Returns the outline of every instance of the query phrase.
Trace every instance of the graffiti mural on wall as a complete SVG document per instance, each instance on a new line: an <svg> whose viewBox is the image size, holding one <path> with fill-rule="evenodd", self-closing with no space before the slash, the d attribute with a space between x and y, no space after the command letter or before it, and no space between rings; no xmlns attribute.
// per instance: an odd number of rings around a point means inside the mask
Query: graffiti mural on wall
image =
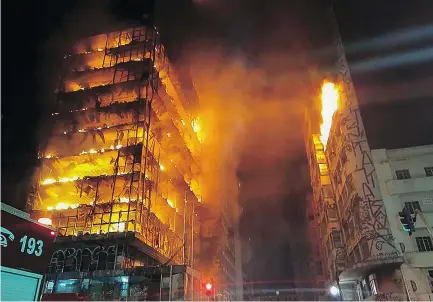
<svg viewBox="0 0 433 302"><path fill-rule="evenodd" d="M338 35L337 42L337 46L339 58L338 64L339 72L339 82L342 86L342 97L344 109L341 118L341 128L346 137L346 142L347 158L349 163L347 172L351 172L357 194L359 198L356 204L351 205L350 215L357 215L356 220L359 221L359 229L362 236L361 240L353 240L352 245L347 247L349 254L358 244L362 253L362 257L363 261L370 260L378 260L398 256L400 252L395 248L393 238L390 229L379 187L375 170L371 157L371 152L367 139L351 77L345 55L341 38ZM353 209L356 206L359 210Z"/></svg>
<svg viewBox="0 0 433 302"><path fill-rule="evenodd" d="M375 295L374 300L377 301L405 301L404 296L400 294L392 293L379 293Z"/></svg>
<svg viewBox="0 0 433 302"><path fill-rule="evenodd" d="M81 248L69 248L59 249L54 252L51 258L49 266L49 273L66 272L70 272L91 271L109 269L115 269L116 256L118 249L118 245L112 245L107 247L101 246L89 246Z"/></svg>

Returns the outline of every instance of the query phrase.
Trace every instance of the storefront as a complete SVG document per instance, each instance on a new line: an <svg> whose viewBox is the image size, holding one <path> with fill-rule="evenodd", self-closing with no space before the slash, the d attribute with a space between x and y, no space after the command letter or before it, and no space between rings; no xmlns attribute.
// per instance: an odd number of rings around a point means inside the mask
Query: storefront
<svg viewBox="0 0 433 302"><path fill-rule="evenodd" d="M0 202L1 210L1 232L0 236L1 252L1 301L35 301L40 299L40 289L43 282L43 276L47 269L52 252L52 248L55 237L55 232L51 229L43 225L32 220L28 214Z"/></svg>
<svg viewBox="0 0 433 302"><path fill-rule="evenodd" d="M117 301L121 300L134 301L174 301L201 300L201 286L198 278L197 273L182 265L173 265L175 266L155 267L135 267L127 269L90 271L86 272L66 272L55 274L47 274L43 300L49 301L46 297L51 296L70 294L79 294L83 297L86 296L89 300L98 301Z"/></svg>

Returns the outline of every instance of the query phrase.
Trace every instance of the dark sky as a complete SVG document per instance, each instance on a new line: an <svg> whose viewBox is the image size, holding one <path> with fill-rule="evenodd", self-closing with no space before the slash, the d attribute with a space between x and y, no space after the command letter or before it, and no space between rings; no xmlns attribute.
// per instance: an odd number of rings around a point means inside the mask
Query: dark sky
<svg viewBox="0 0 433 302"><path fill-rule="evenodd" d="M92 27L96 30L117 16L112 12L90 11L80 6L83 1L28 1L24 3L17 1L4 1L3 5L2 48L2 201L23 207L26 194L27 181L37 163L36 144L38 136L43 136L50 127L35 131L39 125L44 125L44 113L49 112L51 90L56 69L67 46L81 35L89 35ZM178 60L184 46L194 42L199 49L202 42L221 46L227 53L240 52L252 65L261 69L271 78L277 80L289 69L302 79L308 67L319 62L318 56L330 41L329 26L325 19L326 0L272 0L264 1L242 0L170 0L159 0L157 7L163 38L173 59ZM295 248L294 243L305 237L303 216L305 193L308 189L308 182L305 176L305 163L301 131L302 117L297 110L291 110L289 105L287 112L276 117L260 115L250 125L247 136L254 137L258 142L249 145L249 149L244 152L241 159L240 175L244 183L241 198L245 205L241 221L244 240L251 239L252 257L246 269L251 280L290 280L294 278L292 271L293 264L303 260L304 250ZM336 11L343 37L348 44L370 38L389 31L428 23L431 0L395 0L343 1L337 5ZM408 71L393 72L388 70L377 79L389 78L395 82L407 75ZM272 81L267 81L263 92L281 97L281 93L274 86ZM353 76L361 88L368 85L365 73L360 73ZM287 102L295 107L296 91L285 90ZM354 55L348 55L350 63L364 57L355 51ZM292 83L279 81L278 85L283 87ZM299 54L309 54L303 60L298 60ZM268 146L275 146L271 153ZM270 57L276 58L273 63Z"/></svg>
<svg viewBox="0 0 433 302"><path fill-rule="evenodd" d="M431 85L433 78L433 18L430 12L433 10L433 2L426 0L408 1L379 1L371 6L359 6L354 10L348 8L348 2L342 2L336 9L341 27L341 32L354 83L357 90L358 99L361 105L361 112L371 148L399 148L420 145L433 144L433 136L430 131L433 127L433 89ZM350 23L350 27L342 26Z"/></svg>

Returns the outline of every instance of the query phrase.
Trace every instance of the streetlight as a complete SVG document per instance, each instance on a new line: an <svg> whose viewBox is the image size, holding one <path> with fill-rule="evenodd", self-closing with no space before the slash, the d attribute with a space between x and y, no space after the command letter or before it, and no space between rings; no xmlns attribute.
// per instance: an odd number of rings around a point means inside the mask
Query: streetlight
<svg viewBox="0 0 433 302"><path fill-rule="evenodd" d="M341 289L339 284L337 281L337 285L332 285L329 289L330 294L335 297L338 297L340 301L343 301L343 298Z"/></svg>
<svg viewBox="0 0 433 302"><path fill-rule="evenodd" d="M333 285L334 286L331 286L329 290L332 296L337 296L339 294L339 290L337 286Z"/></svg>
<svg viewBox="0 0 433 302"><path fill-rule="evenodd" d="M335 276L336 285L332 285L330 288L330 291L331 295L336 296L338 295L340 301L343 301L343 297L340 285L339 273L337 267L337 257L336 250L334 250L334 257L333 261Z"/></svg>

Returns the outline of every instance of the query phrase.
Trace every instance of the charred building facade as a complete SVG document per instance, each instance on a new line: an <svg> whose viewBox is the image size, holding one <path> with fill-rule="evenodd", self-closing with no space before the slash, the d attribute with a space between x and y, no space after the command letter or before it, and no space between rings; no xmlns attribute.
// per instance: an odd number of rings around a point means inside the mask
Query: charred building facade
<svg viewBox="0 0 433 302"><path fill-rule="evenodd" d="M35 191L29 202L32 216L41 223L49 224L59 232L47 275L46 292L84 292L96 299L152 299L163 294L162 300L183 298L199 299L201 276L197 270L201 245L200 235L204 205L201 200L200 149L200 123L197 114L197 99L185 97L175 73L168 60L158 32L154 26L140 26L86 38L78 42L64 59L67 72L63 74L62 85L57 94L57 110L52 115L55 120L53 132L40 156L41 162Z"/></svg>

